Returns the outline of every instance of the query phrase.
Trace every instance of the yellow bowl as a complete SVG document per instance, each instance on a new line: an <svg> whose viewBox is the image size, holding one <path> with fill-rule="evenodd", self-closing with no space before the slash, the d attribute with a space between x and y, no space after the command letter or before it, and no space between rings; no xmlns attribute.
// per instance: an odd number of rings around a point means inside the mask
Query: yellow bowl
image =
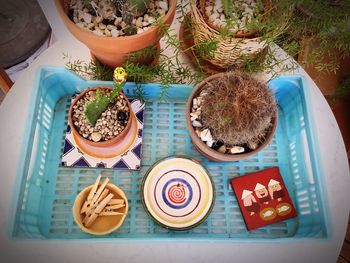
<svg viewBox="0 0 350 263"><path fill-rule="evenodd" d="M108 234L114 231L119 228L122 224L128 212L128 201L126 196L120 188L115 185L109 183L105 186L110 192L114 194L113 199L123 199L125 202L125 207L118 209L118 212L122 212L124 215L104 216L98 216L91 226L85 227L82 223L85 213L81 214L80 211L93 185L88 186L79 193L76 198L73 207L73 212L74 220L83 231L95 235L103 235Z"/></svg>

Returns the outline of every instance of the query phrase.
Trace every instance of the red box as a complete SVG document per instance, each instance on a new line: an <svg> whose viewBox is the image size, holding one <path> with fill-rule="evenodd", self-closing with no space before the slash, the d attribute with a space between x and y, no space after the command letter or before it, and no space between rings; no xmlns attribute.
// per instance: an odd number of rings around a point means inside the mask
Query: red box
<svg viewBox="0 0 350 263"><path fill-rule="evenodd" d="M278 167L273 167L258 172L231 179L231 184L234 191L247 227L250 230L291 218L296 216L297 214L280 173Z"/></svg>

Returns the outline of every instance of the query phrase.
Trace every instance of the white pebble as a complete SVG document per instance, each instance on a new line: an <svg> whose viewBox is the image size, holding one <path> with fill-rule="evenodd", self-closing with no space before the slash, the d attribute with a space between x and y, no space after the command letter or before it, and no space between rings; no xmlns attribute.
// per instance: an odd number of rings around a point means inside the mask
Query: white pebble
<svg viewBox="0 0 350 263"><path fill-rule="evenodd" d="M100 23L99 26L100 29L102 30L106 29L106 25L102 23Z"/></svg>
<svg viewBox="0 0 350 263"><path fill-rule="evenodd" d="M168 10L168 6L167 2L162 1L158 1L160 2L158 3L160 8L165 11L167 11Z"/></svg>
<svg viewBox="0 0 350 263"><path fill-rule="evenodd" d="M144 21L142 24L143 28L144 27L149 25L149 22Z"/></svg>
<svg viewBox="0 0 350 263"><path fill-rule="evenodd" d="M234 146L230 149L230 153L233 154L245 152L243 151L245 150L244 147L238 146Z"/></svg>
<svg viewBox="0 0 350 263"><path fill-rule="evenodd" d="M202 131L200 136L202 141L212 141L213 139L211 133L209 129L206 129Z"/></svg>
<svg viewBox="0 0 350 263"><path fill-rule="evenodd" d="M148 18L148 22L151 24L155 22L156 20L154 17L150 16Z"/></svg>
<svg viewBox="0 0 350 263"><path fill-rule="evenodd" d="M82 10L78 10L78 20L82 20L84 16L84 12Z"/></svg>
<svg viewBox="0 0 350 263"><path fill-rule="evenodd" d="M104 31L104 34L107 36L111 36L111 32L106 28Z"/></svg>
<svg viewBox="0 0 350 263"><path fill-rule="evenodd" d="M83 16L83 20L87 23L89 24L90 22L91 24L92 18L91 14L87 13L84 13Z"/></svg>
<svg viewBox="0 0 350 263"><path fill-rule="evenodd" d="M100 141L102 137L102 135L101 134L97 132L93 132L91 135L92 140L96 142Z"/></svg>
<svg viewBox="0 0 350 263"><path fill-rule="evenodd" d="M112 25L107 25L107 29L110 30L116 29L116 27Z"/></svg>
<svg viewBox="0 0 350 263"><path fill-rule="evenodd" d="M215 21L218 17L219 19L219 14L218 13L214 13L208 18L212 21Z"/></svg>
<svg viewBox="0 0 350 263"><path fill-rule="evenodd" d="M98 28L96 28L93 32L92 30L93 33L99 36L102 36L103 34L103 32Z"/></svg>
<svg viewBox="0 0 350 263"><path fill-rule="evenodd" d="M208 141L206 142L207 146L212 147L214 142L214 140L210 140L212 141Z"/></svg>
<svg viewBox="0 0 350 263"><path fill-rule="evenodd" d="M192 122L193 127L199 127L197 128L202 127L202 125L198 120L197 122L196 120Z"/></svg>
<svg viewBox="0 0 350 263"><path fill-rule="evenodd" d="M164 16L166 12L165 10L161 9L157 9L157 11L160 16Z"/></svg>
<svg viewBox="0 0 350 263"><path fill-rule="evenodd" d="M145 31L141 28L138 28L137 30L137 34L143 33Z"/></svg>
<svg viewBox="0 0 350 263"><path fill-rule="evenodd" d="M140 28L144 27L143 26L143 22L142 17L139 17L136 21L136 26Z"/></svg>
<svg viewBox="0 0 350 263"><path fill-rule="evenodd" d="M76 25L81 28L84 28L84 24L80 22L79 21Z"/></svg>
<svg viewBox="0 0 350 263"><path fill-rule="evenodd" d="M208 6L207 5L205 9L207 13L208 11L210 14L213 9L213 6L211 5Z"/></svg>
<svg viewBox="0 0 350 263"><path fill-rule="evenodd" d="M112 31L111 29L111 33L112 37L118 37L119 35L119 31L117 29L113 29Z"/></svg>
<svg viewBox="0 0 350 263"><path fill-rule="evenodd" d="M197 119L199 117L200 113L198 112L194 112L190 113L190 116L193 118Z"/></svg>

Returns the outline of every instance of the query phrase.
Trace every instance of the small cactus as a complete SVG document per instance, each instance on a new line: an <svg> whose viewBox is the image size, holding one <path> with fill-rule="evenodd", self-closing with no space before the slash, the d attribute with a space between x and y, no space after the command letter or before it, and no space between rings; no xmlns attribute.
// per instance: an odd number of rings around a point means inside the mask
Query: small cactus
<svg viewBox="0 0 350 263"><path fill-rule="evenodd" d="M110 103L115 99L119 92L121 92L126 82L126 80L127 74L123 68L119 67L115 69L113 77L114 81L114 88L112 92L109 96L104 95L103 96L99 90L97 90L95 99L87 104L84 111L85 116L89 123L94 126L96 122L101 115L107 108L109 104Z"/></svg>
<svg viewBox="0 0 350 263"><path fill-rule="evenodd" d="M276 104L272 92L268 89L266 85L256 80L246 73L236 71L234 72L226 73L223 77L214 79L206 84L205 91L203 96L202 113L202 123L204 127L210 129L215 140L223 141L225 144L234 145L242 145L248 143L253 140L263 141L267 132L271 125L272 120L276 112Z"/></svg>

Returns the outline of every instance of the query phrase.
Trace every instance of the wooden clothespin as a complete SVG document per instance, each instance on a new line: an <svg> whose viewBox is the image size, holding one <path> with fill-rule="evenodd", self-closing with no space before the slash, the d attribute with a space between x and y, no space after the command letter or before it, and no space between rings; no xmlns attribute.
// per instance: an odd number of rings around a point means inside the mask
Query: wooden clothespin
<svg viewBox="0 0 350 263"><path fill-rule="evenodd" d="M111 199L109 203L107 204L109 205L124 204L125 201L122 199Z"/></svg>
<svg viewBox="0 0 350 263"><path fill-rule="evenodd" d="M98 199L100 199L100 197L105 188L109 181L109 178L106 178L99 187L96 192L96 194L94 194L89 206L87 208L85 211L86 214L88 214L91 208L96 205Z"/></svg>
<svg viewBox="0 0 350 263"><path fill-rule="evenodd" d="M97 207L107 195L108 195L109 191L108 189L104 189L104 190L97 201L95 203L91 204L91 205L87 211L86 212L85 219L84 217L83 224L86 221L95 210Z"/></svg>
<svg viewBox="0 0 350 263"><path fill-rule="evenodd" d="M99 215L102 210L104 209L108 202L112 199L114 195L111 193L110 193L103 199L91 213L84 218L83 223L86 227L89 227Z"/></svg>
<svg viewBox="0 0 350 263"><path fill-rule="evenodd" d="M94 197L97 193L97 189L101 178L101 173L97 178L92 188L89 193L87 198L82 207L80 212L81 214L87 211L88 207L89 209L91 205L91 202Z"/></svg>

